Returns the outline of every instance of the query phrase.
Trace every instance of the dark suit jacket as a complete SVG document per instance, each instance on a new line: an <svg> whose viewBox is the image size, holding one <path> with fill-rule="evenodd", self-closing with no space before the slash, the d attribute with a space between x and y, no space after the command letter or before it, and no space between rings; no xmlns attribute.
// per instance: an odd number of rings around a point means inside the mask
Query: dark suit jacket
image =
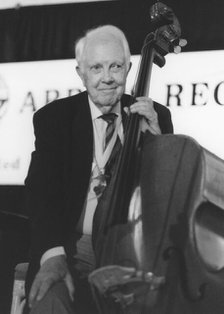
<svg viewBox="0 0 224 314"><path fill-rule="evenodd" d="M31 162L27 177L25 181L27 205L30 213L31 231L30 265L28 275L28 288L33 279L34 274L38 271L40 259L43 253L50 248L57 246L66 246L67 241L73 232L82 210L88 187L93 156L93 131L87 91L74 96L57 100L45 106L36 112L34 116L35 146L35 150L32 154ZM155 110L157 111L159 123L162 133L172 133L173 129L170 112L167 108L157 103L154 103ZM130 105L130 96L124 94L121 101L122 107ZM123 121L126 115L122 109Z"/></svg>

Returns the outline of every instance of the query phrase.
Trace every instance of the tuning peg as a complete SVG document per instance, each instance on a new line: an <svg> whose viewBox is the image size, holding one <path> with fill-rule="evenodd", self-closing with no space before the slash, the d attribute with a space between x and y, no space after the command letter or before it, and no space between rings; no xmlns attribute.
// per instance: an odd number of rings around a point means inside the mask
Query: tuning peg
<svg viewBox="0 0 224 314"><path fill-rule="evenodd" d="M174 53L177 54L181 52L181 47L179 46L175 46L174 49Z"/></svg>
<svg viewBox="0 0 224 314"><path fill-rule="evenodd" d="M187 40L186 39L182 39L182 37L179 41L179 46L182 47L183 47L187 45Z"/></svg>
<svg viewBox="0 0 224 314"><path fill-rule="evenodd" d="M174 53L178 54L179 53L181 52L181 48L187 45L187 40L185 39L179 39L179 40L178 44L174 46Z"/></svg>

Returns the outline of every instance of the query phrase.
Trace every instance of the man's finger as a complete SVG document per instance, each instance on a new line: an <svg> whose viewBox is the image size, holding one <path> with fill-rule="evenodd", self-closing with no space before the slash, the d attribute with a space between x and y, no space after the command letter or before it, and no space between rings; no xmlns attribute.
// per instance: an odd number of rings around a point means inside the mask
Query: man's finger
<svg viewBox="0 0 224 314"><path fill-rule="evenodd" d="M23 310L25 306L26 300L27 299L23 299L19 305L19 309L22 314L23 312Z"/></svg>
<svg viewBox="0 0 224 314"><path fill-rule="evenodd" d="M40 301L45 295L51 287L55 281L55 280L52 279L54 278L49 278L46 280L44 280L40 286L36 299L38 301Z"/></svg>
<svg viewBox="0 0 224 314"><path fill-rule="evenodd" d="M153 100L150 98L146 96L140 96L136 97L136 100L139 101L150 102L148 103L153 104Z"/></svg>
<svg viewBox="0 0 224 314"><path fill-rule="evenodd" d="M139 110L144 111L149 114L152 114L154 112L154 108L153 107L149 107L149 105L144 103L136 103L132 105L131 106L130 108L131 112L138 112Z"/></svg>
<svg viewBox="0 0 224 314"><path fill-rule="evenodd" d="M75 289L72 277L70 273L68 272L66 275L64 280L66 285L68 289L69 294L72 301L74 301L74 297Z"/></svg>
<svg viewBox="0 0 224 314"><path fill-rule="evenodd" d="M36 277L32 285L29 295L29 307L31 308L36 299L37 295L38 294L41 283L41 281Z"/></svg>

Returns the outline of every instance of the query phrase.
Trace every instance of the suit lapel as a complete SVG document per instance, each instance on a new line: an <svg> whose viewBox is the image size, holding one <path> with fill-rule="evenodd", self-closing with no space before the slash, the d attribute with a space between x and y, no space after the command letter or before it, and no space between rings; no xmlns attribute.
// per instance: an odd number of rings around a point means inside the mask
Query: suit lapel
<svg viewBox="0 0 224 314"><path fill-rule="evenodd" d="M74 108L71 131L72 129L71 144L72 149L71 152L71 185L70 190L73 204L76 203L76 210L81 211L86 196L86 192L88 188L89 180L91 172L92 161L93 157L93 130L91 117L87 94L86 92L80 94L76 99L76 103L74 103L75 108Z"/></svg>

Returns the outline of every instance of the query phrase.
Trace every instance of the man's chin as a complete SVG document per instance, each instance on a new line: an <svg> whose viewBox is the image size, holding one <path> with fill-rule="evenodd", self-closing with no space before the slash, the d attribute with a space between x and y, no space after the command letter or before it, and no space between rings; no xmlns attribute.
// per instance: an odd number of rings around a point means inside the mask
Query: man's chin
<svg viewBox="0 0 224 314"><path fill-rule="evenodd" d="M119 101L119 99L117 98L109 98L105 97L104 99L100 100L99 99L99 103L98 101L99 106L108 107L112 107L116 105Z"/></svg>

